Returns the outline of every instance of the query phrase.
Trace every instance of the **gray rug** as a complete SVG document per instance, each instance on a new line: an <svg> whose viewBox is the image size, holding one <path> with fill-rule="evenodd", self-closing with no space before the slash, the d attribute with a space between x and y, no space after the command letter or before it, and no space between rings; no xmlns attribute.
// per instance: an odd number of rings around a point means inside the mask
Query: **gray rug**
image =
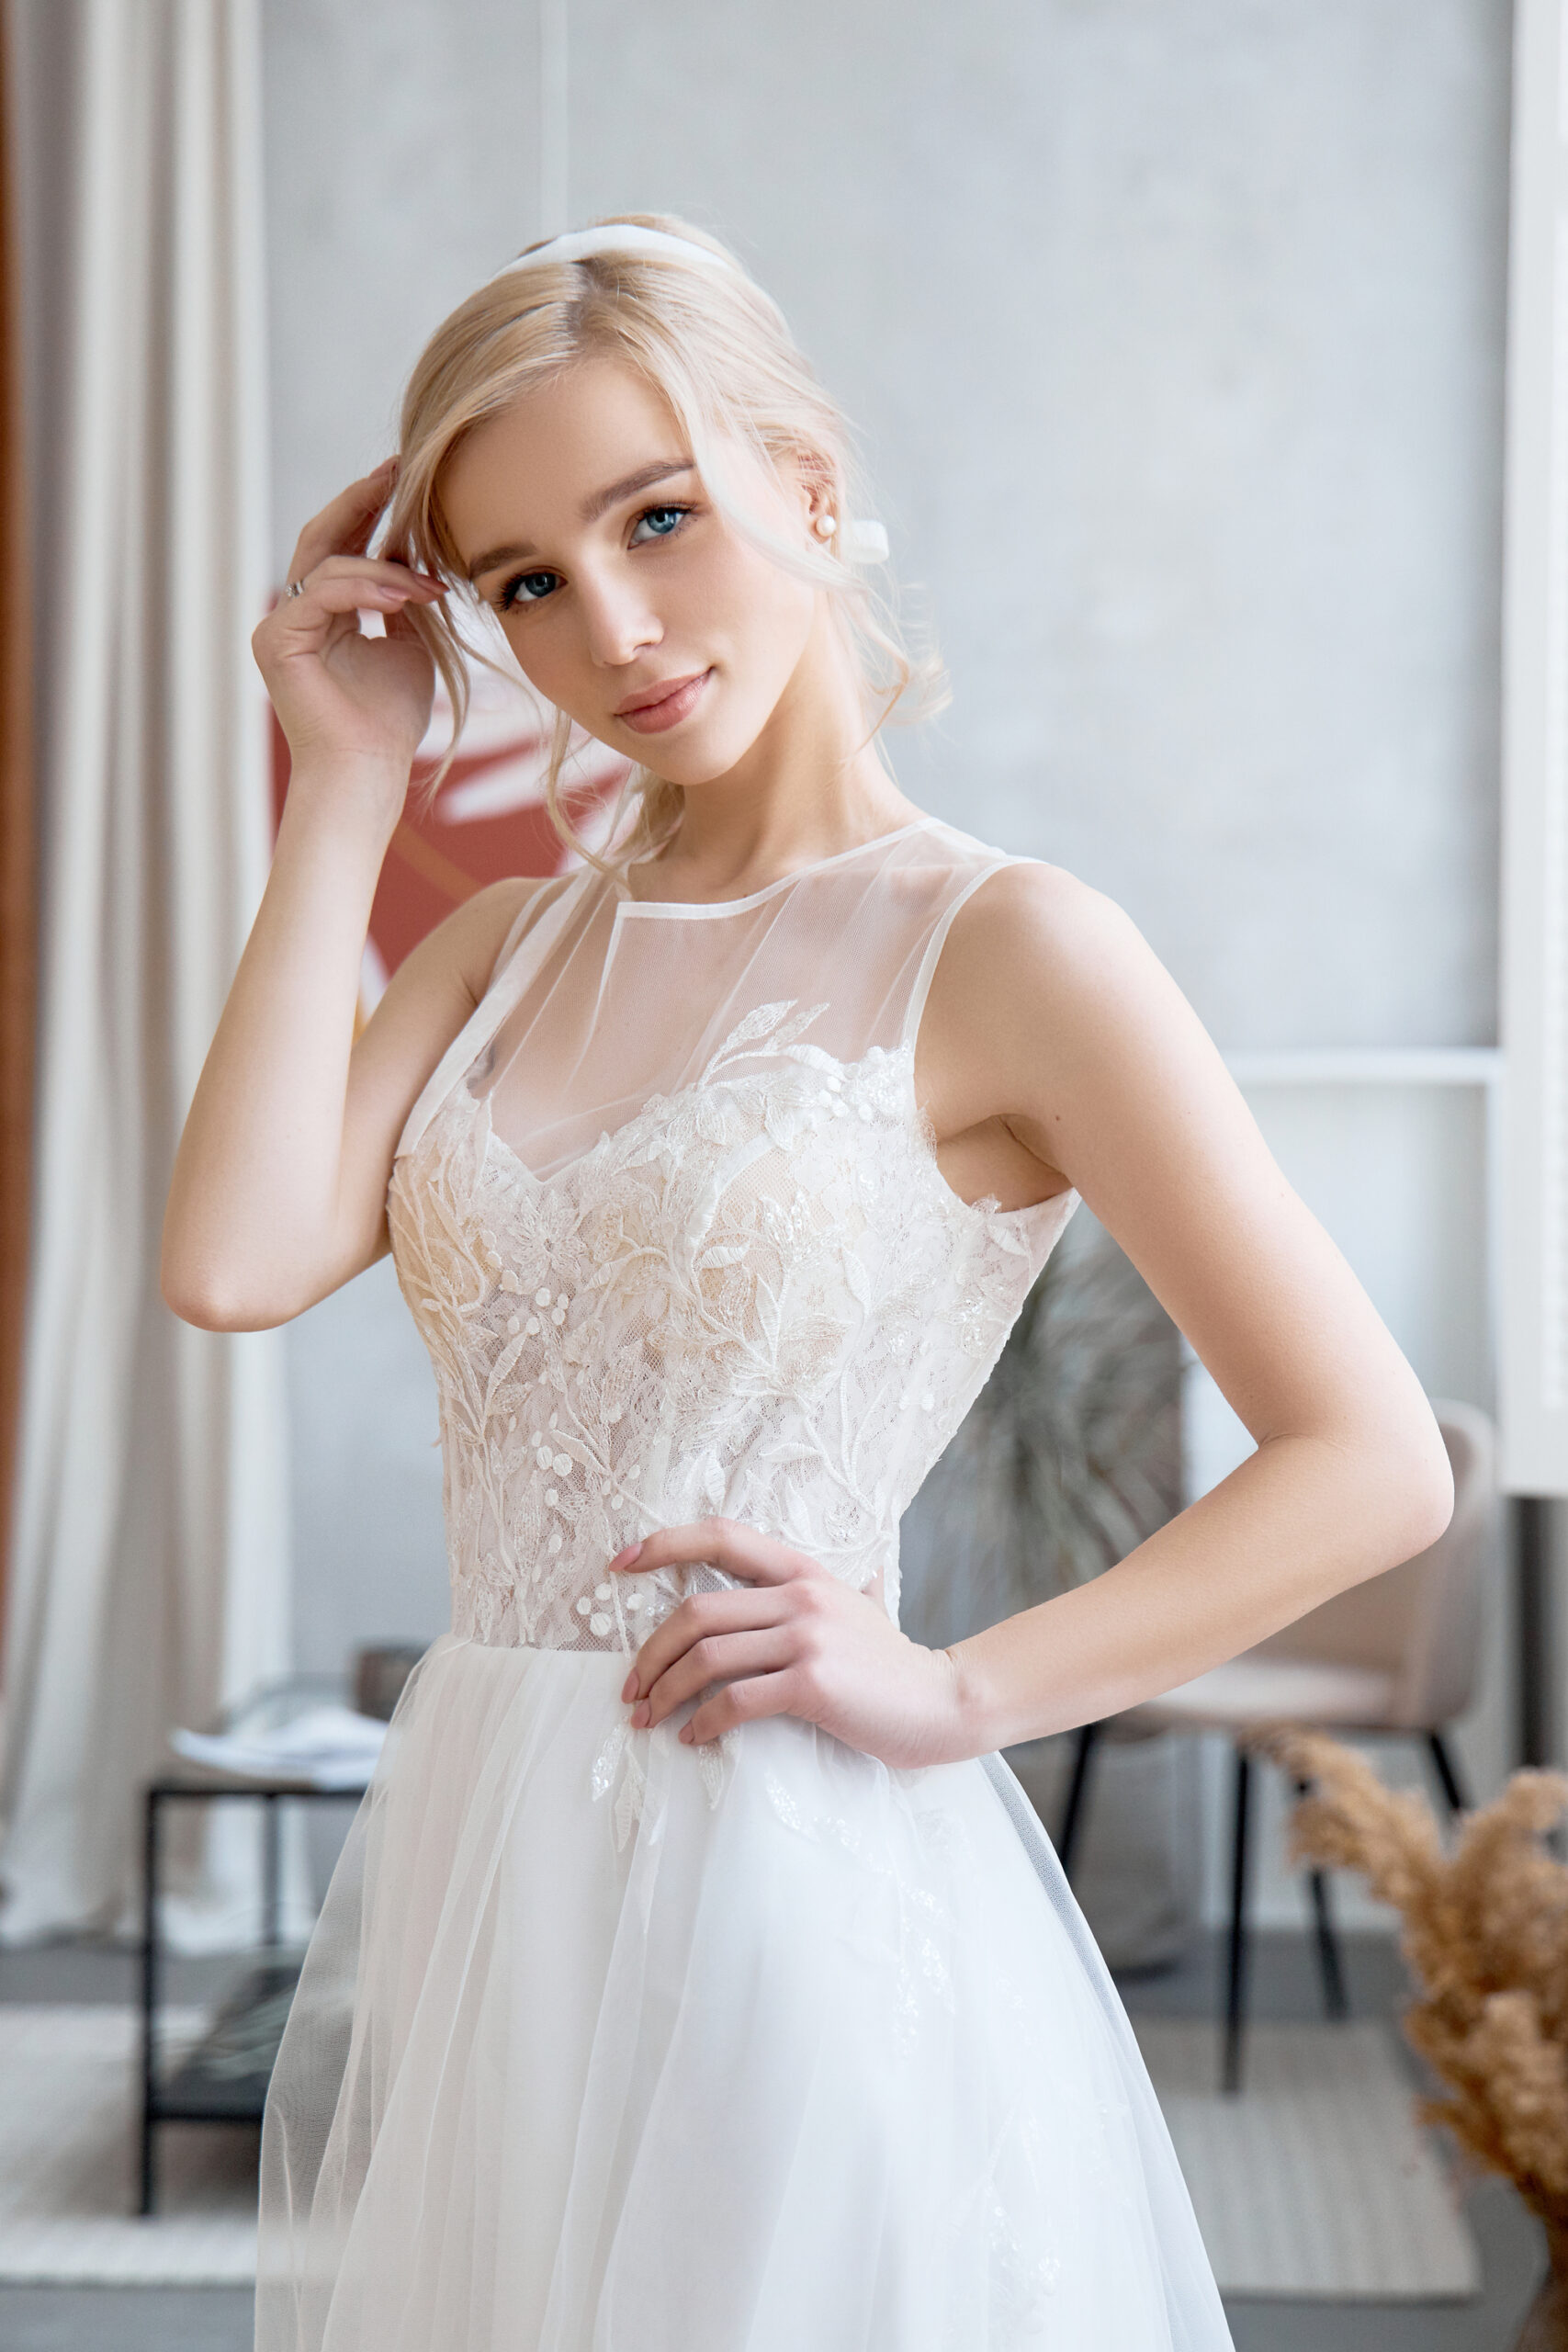
<svg viewBox="0 0 1568 2352"><path fill-rule="evenodd" d="M1478 2250L1453 2188L1440 2143L1415 2121L1413 2093L1389 2028L1374 2023L1255 2025L1247 2033L1244 2092L1230 2099L1218 2092L1219 2032L1211 2021L1142 2019L1134 2023L1179 2157L1218 2283L1224 2294L1314 2299L1437 2301L1474 2297L1482 2287Z"/></svg>
<svg viewBox="0 0 1568 2352"><path fill-rule="evenodd" d="M161 2126L158 2150L159 2212L147 2221L134 2215L139 2110L139 2043L136 2013L126 2007L0 2005L0 2280L44 2284L129 2284L243 2285L254 2278L256 2133L241 2127ZM200 2013L164 2011L165 2044L200 2030Z"/></svg>
<svg viewBox="0 0 1568 2352"><path fill-rule="evenodd" d="M1208 2021L1143 2019L1135 2027L1180 2158L1221 2289L1231 2295L1442 2301L1479 2292L1479 2259L1436 2141L1414 2123L1412 2093L1384 2026L1256 2025L1247 2035L1247 2087L1238 2101L1217 2094L1217 2030ZM164 2126L160 2135L160 2212L147 2222L133 2215L138 2062L135 2012L124 2007L0 2005L0 2281L64 2284L246 2284L254 2277L255 2137L242 2129ZM176 2035L199 2030L198 2013L165 2013Z"/></svg>

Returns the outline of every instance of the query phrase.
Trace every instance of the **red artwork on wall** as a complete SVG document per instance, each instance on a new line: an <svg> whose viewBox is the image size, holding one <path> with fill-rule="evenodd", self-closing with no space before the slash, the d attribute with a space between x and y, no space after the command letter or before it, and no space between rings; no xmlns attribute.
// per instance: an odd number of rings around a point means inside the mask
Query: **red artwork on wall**
<svg viewBox="0 0 1568 2352"><path fill-rule="evenodd" d="M420 786L443 756L450 735L450 703L439 688L429 729L422 746L407 811L393 837L375 895L361 979L361 1019L367 1018L403 956L452 909L490 882L512 875L552 875L581 862L563 844L549 819L544 800L547 741L536 706L523 687L478 664L471 673L471 704L460 750L433 805L422 813ZM626 762L586 737L575 748L570 770L572 820L591 838L593 819L609 808L628 772ZM273 718L274 822L281 814L290 768L287 742Z"/></svg>

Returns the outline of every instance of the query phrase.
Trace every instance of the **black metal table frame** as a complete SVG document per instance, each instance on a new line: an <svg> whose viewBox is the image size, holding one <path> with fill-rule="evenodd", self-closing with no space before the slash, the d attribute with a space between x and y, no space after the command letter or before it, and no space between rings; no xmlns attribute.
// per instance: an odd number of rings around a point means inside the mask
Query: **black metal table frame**
<svg viewBox="0 0 1568 2352"><path fill-rule="evenodd" d="M155 2203L154 2131L164 2120L231 2123L240 2119L233 2110L205 2108L164 2098L159 2068L157 2013L160 2005L162 1956L158 1917L162 1809L171 1803L242 1801L264 1805L262 1927L261 1951L276 1953L281 1939L281 1853L279 1805L286 1800L357 1804L365 1792L363 1785L329 1789L295 1780L197 1778L157 1779L146 1788L143 1846L143 1900L141 1994L141 2100L140 2149L140 2214L152 2215Z"/></svg>

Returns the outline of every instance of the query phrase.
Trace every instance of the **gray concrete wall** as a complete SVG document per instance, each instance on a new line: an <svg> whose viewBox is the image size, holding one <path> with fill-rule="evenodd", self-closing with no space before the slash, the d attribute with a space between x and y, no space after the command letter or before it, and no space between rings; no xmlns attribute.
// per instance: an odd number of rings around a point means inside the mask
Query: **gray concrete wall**
<svg viewBox="0 0 1568 2352"><path fill-rule="evenodd" d="M570 0L570 212L670 207L727 234L770 286L863 433L902 571L928 593L953 676L954 706L926 740L894 742L905 785L922 804L993 840L1069 865L1126 904L1225 1047L1487 1043L1494 1035L1499 485L1509 8L1500 0L800 0L787 12L713 0ZM538 230L536 21L518 0L265 0L277 569L303 516L385 450L403 371L443 310ZM333 1666L358 1635L434 1633L444 1619L433 1394L417 1343L382 1266L292 1331L301 1663ZM1431 1384L1489 1401L1480 1216L1458 1237L1438 1220L1425 1295L1393 1176L1380 1227L1355 1156L1402 1114L1393 1102L1333 1128L1332 1102L1277 1114L1331 1230L1343 1219L1373 1294L1412 1302L1402 1339ZM1417 1193L1460 1146L1459 1194L1476 1194L1474 1121L1414 1107L1382 1168L1425 1152Z"/></svg>
<svg viewBox="0 0 1568 2352"><path fill-rule="evenodd" d="M955 684L954 707L927 748L907 755L910 790L943 814L1079 872L1126 904L1226 1046L1483 1042L1492 1035L1500 420L1509 10L1497 0L1018 0L874 5L810 0L769 17L728 0L577 0L571 201L577 215L665 203L734 238L864 431L908 576L929 585Z"/></svg>

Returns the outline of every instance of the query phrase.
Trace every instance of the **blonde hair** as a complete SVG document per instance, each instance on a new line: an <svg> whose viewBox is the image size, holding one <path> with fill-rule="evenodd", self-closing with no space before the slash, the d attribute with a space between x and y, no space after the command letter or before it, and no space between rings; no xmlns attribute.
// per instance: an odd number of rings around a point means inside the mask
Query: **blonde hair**
<svg viewBox="0 0 1568 2352"><path fill-rule="evenodd" d="M775 467L794 458L819 482L839 516L866 512L847 423L797 349L777 308L717 241L671 216L623 214L592 225L652 228L705 247L734 265L726 270L676 257L603 254L500 274L471 295L435 331L415 366L402 403L399 478L383 540L387 554L439 576L462 594L411 614L450 696L455 726L446 755L427 790L433 798L455 753L468 711L469 661L488 659L447 606L479 610L440 506L442 472L471 429L588 356L611 357L635 368L662 394L680 424L708 494L737 529L786 568L825 588L861 685L869 741L892 716L925 716L947 699L936 654L909 649L893 593L832 550L786 546L729 501L715 445L728 437ZM562 801L572 723L556 713L545 787L549 817L565 843L606 871L661 846L680 824L682 788L635 768L612 814L607 854L595 854L572 828ZM621 833L629 801L636 814Z"/></svg>

